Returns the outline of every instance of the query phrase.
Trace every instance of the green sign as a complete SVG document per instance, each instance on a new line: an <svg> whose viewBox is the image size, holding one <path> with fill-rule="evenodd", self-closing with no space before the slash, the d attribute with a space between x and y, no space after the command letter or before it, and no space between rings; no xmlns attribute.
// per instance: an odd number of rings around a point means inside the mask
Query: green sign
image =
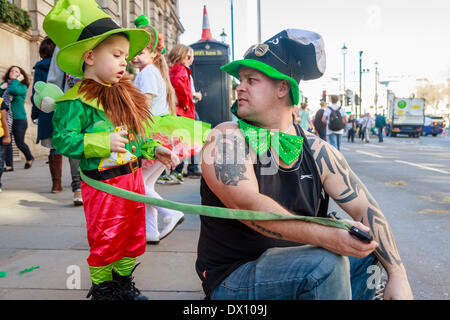
<svg viewBox="0 0 450 320"><path fill-rule="evenodd" d="M405 108L407 104L406 101L402 100L400 100L397 105L400 109L404 109Z"/></svg>

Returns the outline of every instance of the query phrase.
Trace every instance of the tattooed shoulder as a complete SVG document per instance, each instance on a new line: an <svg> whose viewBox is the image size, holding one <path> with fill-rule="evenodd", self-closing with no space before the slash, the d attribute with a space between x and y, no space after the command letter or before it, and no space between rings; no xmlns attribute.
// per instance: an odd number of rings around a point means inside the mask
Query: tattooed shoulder
<svg viewBox="0 0 450 320"><path fill-rule="evenodd" d="M247 169L245 163L249 155L249 148L240 132L231 129L222 131L220 133L216 138L214 158L214 169L216 178L224 184L230 186L237 186L241 180L248 180L245 176Z"/></svg>

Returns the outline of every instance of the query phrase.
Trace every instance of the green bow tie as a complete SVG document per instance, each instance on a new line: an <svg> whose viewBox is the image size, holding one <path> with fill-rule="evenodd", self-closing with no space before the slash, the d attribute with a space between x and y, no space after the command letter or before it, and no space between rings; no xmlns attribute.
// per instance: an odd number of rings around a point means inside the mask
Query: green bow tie
<svg viewBox="0 0 450 320"><path fill-rule="evenodd" d="M272 132L270 130L254 126L244 121L239 119L238 124L249 146L256 152L258 156L267 152L268 149L272 146L283 161L288 165L294 162L301 154L303 146L303 137L292 135L278 131Z"/></svg>

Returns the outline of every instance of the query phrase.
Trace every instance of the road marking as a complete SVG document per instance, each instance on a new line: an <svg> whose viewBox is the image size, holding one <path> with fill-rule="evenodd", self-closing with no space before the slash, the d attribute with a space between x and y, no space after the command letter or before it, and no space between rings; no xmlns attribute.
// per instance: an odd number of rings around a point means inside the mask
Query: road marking
<svg viewBox="0 0 450 320"><path fill-rule="evenodd" d="M418 164L405 161L399 160L395 160L395 162L406 164L413 166L414 166L427 170L439 172L445 174L450 174L450 172L449 172L442 170L430 167L425 166Z"/></svg>
<svg viewBox="0 0 450 320"><path fill-rule="evenodd" d="M355 152L362 154L363 154L374 157L379 158L383 158L382 156L375 154L363 151L358 150Z"/></svg>
<svg viewBox="0 0 450 320"><path fill-rule="evenodd" d="M381 148L386 148L384 147L372 144L366 144L366 146L370 147Z"/></svg>

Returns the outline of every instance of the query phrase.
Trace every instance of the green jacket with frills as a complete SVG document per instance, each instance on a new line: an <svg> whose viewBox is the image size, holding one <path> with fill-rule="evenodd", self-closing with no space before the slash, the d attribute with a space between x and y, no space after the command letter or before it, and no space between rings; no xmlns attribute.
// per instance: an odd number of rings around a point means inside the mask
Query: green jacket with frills
<svg viewBox="0 0 450 320"><path fill-rule="evenodd" d="M108 158L111 152L110 147L110 135L116 128L106 116L102 106L97 106L97 99L88 102L78 91L81 81L71 89L66 92L62 97L58 99L55 105L55 112L52 120L54 128L52 139L52 144L57 151L67 157L76 159L80 159L80 168L84 171L98 169L101 158ZM126 144L125 148L136 156L150 159L154 159L154 148L161 144L159 141L147 138L143 139L136 139Z"/></svg>

